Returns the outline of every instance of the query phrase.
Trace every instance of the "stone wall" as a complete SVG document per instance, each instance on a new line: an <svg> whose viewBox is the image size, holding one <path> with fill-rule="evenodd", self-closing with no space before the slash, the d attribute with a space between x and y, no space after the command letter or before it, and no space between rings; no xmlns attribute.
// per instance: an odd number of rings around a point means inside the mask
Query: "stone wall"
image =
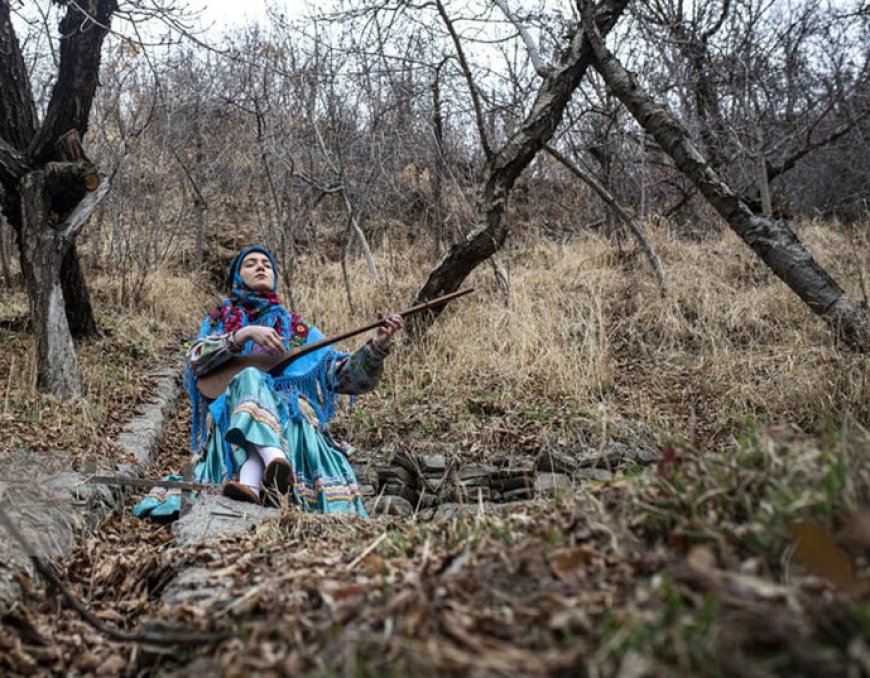
<svg viewBox="0 0 870 678"><path fill-rule="evenodd" d="M482 462L463 461L448 452L436 448L418 453L395 449L383 449L373 454L368 461L352 460L352 464L370 512L404 516L416 515L423 519L443 516L455 507L484 505L491 506L542 497L551 497L587 481L608 481L618 471L632 465L652 463L658 455L649 449L611 441L597 448L579 448L573 452L541 450L536 456L529 456L509 464L496 465Z"/></svg>

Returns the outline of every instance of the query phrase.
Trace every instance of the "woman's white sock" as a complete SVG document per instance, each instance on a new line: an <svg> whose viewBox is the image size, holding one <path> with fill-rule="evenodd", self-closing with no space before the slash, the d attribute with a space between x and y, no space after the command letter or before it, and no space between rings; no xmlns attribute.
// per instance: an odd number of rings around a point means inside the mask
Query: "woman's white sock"
<svg viewBox="0 0 870 678"><path fill-rule="evenodd" d="M259 491L262 481L264 468L264 464L259 455L251 454L245 462L241 466L239 472L239 481L243 484L249 487L259 496Z"/></svg>
<svg viewBox="0 0 870 678"><path fill-rule="evenodd" d="M284 457L284 453L281 449L274 447L267 447L257 446L256 448L263 462L264 466L268 466L275 458Z"/></svg>

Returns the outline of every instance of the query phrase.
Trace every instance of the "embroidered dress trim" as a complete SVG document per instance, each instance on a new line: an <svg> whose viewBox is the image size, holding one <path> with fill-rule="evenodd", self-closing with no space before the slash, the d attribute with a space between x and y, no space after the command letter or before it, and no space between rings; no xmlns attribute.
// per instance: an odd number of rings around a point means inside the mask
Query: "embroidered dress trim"
<svg viewBox="0 0 870 678"><path fill-rule="evenodd" d="M361 497L358 486L352 479L345 477L324 478L318 475L313 479L308 479L301 474L297 474L295 488L297 494L309 508L318 507L321 498L328 502L346 501L351 502Z"/></svg>
<svg viewBox="0 0 870 678"><path fill-rule="evenodd" d="M239 414L249 414L254 420L267 426L280 436L281 430L279 420L271 407L256 399L248 397L240 401L232 412L232 416Z"/></svg>

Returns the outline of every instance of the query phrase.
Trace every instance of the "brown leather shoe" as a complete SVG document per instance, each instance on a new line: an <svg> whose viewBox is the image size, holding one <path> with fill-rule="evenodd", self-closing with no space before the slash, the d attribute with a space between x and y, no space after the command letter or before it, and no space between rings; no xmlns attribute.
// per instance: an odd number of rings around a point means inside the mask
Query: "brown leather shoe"
<svg viewBox="0 0 870 678"><path fill-rule="evenodd" d="M223 484L222 491L222 495L233 500L257 504L261 504L261 497L249 486L237 481L227 481Z"/></svg>
<svg viewBox="0 0 870 678"><path fill-rule="evenodd" d="M287 495L290 491L292 479L292 468L288 460L284 457L277 457L271 461L265 469L263 479L263 485L265 490L270 493L280 495Z"/></svg>

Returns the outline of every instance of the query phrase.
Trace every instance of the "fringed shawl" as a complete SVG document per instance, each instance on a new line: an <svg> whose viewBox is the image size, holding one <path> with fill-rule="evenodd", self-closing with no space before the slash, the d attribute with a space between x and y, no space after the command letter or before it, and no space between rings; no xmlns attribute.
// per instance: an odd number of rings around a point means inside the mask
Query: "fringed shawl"
<svg viewBox="0 0 870 678"><path fill-rule="evenodd" d="M231 296L209 312L204 319L198 335L198 339L251 325L273 327L284 337L285 349L296 348L322 340L324 336L316 327L283 307L275 293L258 294L246 287L238 274L238 269L245 256L252 251L265 252L271 259L271 254L263 248L255 247L243 251L233 262L229 278L232 282ZM299 396L303 397L312 407L319 421L324 428L335 413L338 395L333 388L330 369L335 360L347 355L327 346L293 361L280 376L263 375L267 383L278 395L279 412L282 425L291 419L300 421L303 416L299 408ZM192 450L201 454L209 434L206 426L207 414L211 414L215 426L225 432L229 424L225 393L210 403L196 389L196 377L188 364L185 370L184 384L192 403ZM259 303L255 313L250 313L240 301L240 297L246 300L254 296L268 299L266 304ZM240 355L263 351L252 341L247 341ZM231 455L231 449L224 449L224 456Z"/></svg>

